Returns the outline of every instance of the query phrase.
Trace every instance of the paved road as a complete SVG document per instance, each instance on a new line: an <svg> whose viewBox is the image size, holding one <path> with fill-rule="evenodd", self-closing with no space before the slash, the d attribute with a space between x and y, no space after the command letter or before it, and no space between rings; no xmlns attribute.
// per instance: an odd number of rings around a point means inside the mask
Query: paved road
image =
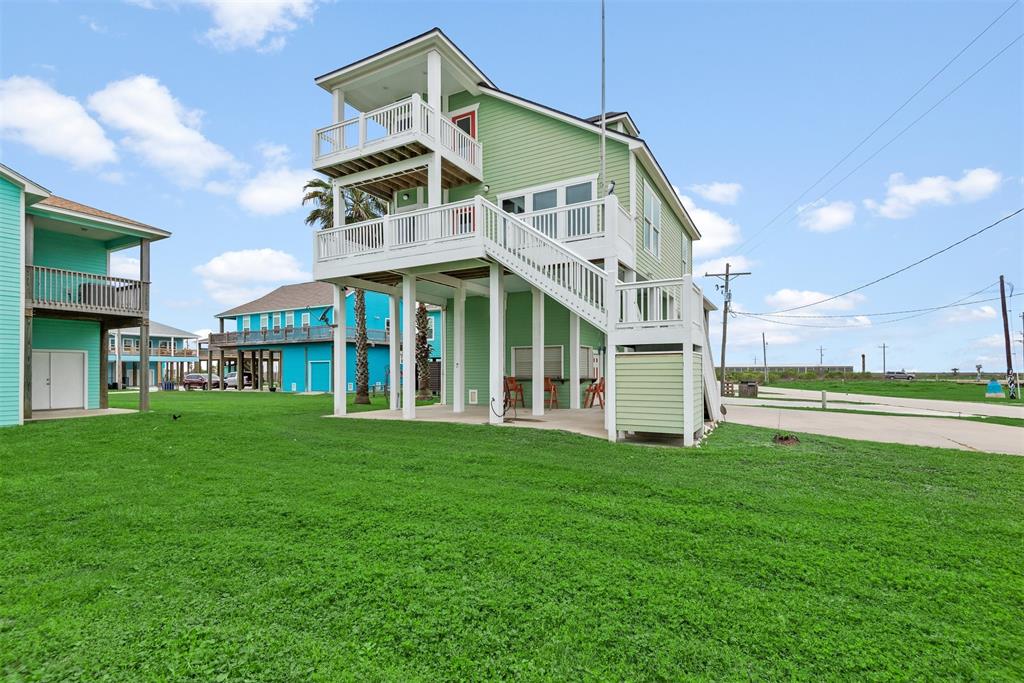
<svg viewBox="0 0 1024 683"><path fill-rule="evenodd" d="M936 417L869 415L820 411L796 410L734 404L727 407L726 421L792 432L800 432L860 440L928 446L1017 455L1024 455L1024 428Z"/></svg>
<svg viewBox="0 0 1024 683"><path fill-rule="evenodd" d="M836 392L827 392L827 399L834 401L871 404L881 406L912 408L923 411L936 411L952 414L970 416L990 416L1011 417L1024 419L1024 402L1019 401L1013 402L1008 400L1004 403L979 403L960 401L892 397ZM768 387L760 389L759 398L773 398L771 397L793 398L816 402L819 407L821 391ZM835 406L853 409L861 409L857 406L839 404Z"/></svg>
<svg viewBox="0 0 1024 683"><path fill-rule="evenodd" d="M955 412L930 409L915 408L896 405L856 402L840 402L833 399L827 403L827 409L838 410L850 410L885 413L894 413L904 415L915 415L937 417L962 417L968 415L959 411ZM749 398L727 397L722 400L728 406L739 405L786 408L808 408L821 409L820 397L814 401L791 398L781 399L773 399L765 392L761 392L758 398Z"/></svg>

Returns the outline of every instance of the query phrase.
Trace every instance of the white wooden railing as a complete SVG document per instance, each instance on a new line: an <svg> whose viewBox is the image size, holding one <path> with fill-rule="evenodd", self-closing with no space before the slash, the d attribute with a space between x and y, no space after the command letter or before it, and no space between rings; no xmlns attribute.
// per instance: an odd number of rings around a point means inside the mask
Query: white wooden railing
<svg viewBox="0 0 1024 683"><path fill-rule="evenodd" d="M607 322L606 288L607 278L605 272L564 245L512 214L506 212L479 196L481 234L489 254L528 281L540 286L551 296L598 327L603 327Z"/></svg>
<svg viewBox="0 0 1024 683"><path fill-rule="evenodd" d="M660 325L666 323L682 323L684 319L684 296L692 289L692 283L689 277L663 280L628 283L618 283L616 287L619 299L618 325L626 326Z"/></svg>
<svg viewBox="0 0 1024 683"><path fill-rule="evenodd" d="M551 238L568 241L603 236L605 232L604 207L604 200L593 200L586 202L572 204L544 210L518 214L522 220Z"/></svg>
<svg viewBox="0 0 1024 683"><path fill-rule="evenodd" d="M314 164L323 158L350 150L359 152L380 142L410 134L418 134L431 139L435 138L434 119L440 119L438 143L475 169L482 170L482 146L478 141L453 124L447 117L439 116L417 93L408 98L343 121L315 130L313 136L313 154Z"/></svg>
<svg viewBox="0 0 1024 683"><path fill-rule="evenodd" d="M385 218L378 218L316 232L316 253L318 260L326 260L379 251L385 248L384 235Z"/></svg>
<svg viewBox="0 0 1024 683"><path fill-rule="evenodd" d="M143 316L148 309L148 283L129 279L47 267L26 265L26 300L38 307L94 313L104 313L134 316Z"/></svg>
<svg viewBox="0 0 1024 683"><path fill-rule="evenodd" d="M447 204L441 206L396 214L390 217L389 245L398 248L473 236L476 232L475 207L473 199Z"/></svg>

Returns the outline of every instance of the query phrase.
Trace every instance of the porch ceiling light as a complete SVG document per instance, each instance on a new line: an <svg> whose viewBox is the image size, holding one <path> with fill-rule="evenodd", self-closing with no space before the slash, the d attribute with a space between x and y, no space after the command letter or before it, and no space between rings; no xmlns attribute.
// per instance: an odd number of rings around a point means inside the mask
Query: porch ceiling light
<svg viewBox="0 0 1024 683"><path fill-rule="evenodd" d="M490 186L486 184L483 187L484 192L485 194L489 193L490 189Z"/></svg>
<svg viewBox="0 0 1024 683"><path fill-rule="evenodd" d="M403 193L402 197L403 201L407 201L409 198L409 194L407 193Z"/></svg>

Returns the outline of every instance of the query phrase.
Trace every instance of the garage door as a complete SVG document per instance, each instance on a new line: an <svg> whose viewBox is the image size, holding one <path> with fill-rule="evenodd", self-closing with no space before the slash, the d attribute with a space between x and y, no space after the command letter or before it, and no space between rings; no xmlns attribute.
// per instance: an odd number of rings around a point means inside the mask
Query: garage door
<svg viewBox="0 0 1024 683"><path fill-rule="evenodd" d="M80 408L85 408L86 375L86 354L81 352L43 351L34 351L32 355L32 406L34 410Z"/></svg>

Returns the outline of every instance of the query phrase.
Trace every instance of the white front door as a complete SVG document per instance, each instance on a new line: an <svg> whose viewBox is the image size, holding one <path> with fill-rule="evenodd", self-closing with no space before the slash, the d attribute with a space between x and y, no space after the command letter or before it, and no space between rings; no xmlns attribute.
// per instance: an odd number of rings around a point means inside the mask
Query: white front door
<svg viewBox="0 0 1024 683"><path fill-rule="evenodd" d="M32 365L32 405L35 410L79 408L85 408L86 374L86 354L81 352L47 351L34 351Z"/></svg>

